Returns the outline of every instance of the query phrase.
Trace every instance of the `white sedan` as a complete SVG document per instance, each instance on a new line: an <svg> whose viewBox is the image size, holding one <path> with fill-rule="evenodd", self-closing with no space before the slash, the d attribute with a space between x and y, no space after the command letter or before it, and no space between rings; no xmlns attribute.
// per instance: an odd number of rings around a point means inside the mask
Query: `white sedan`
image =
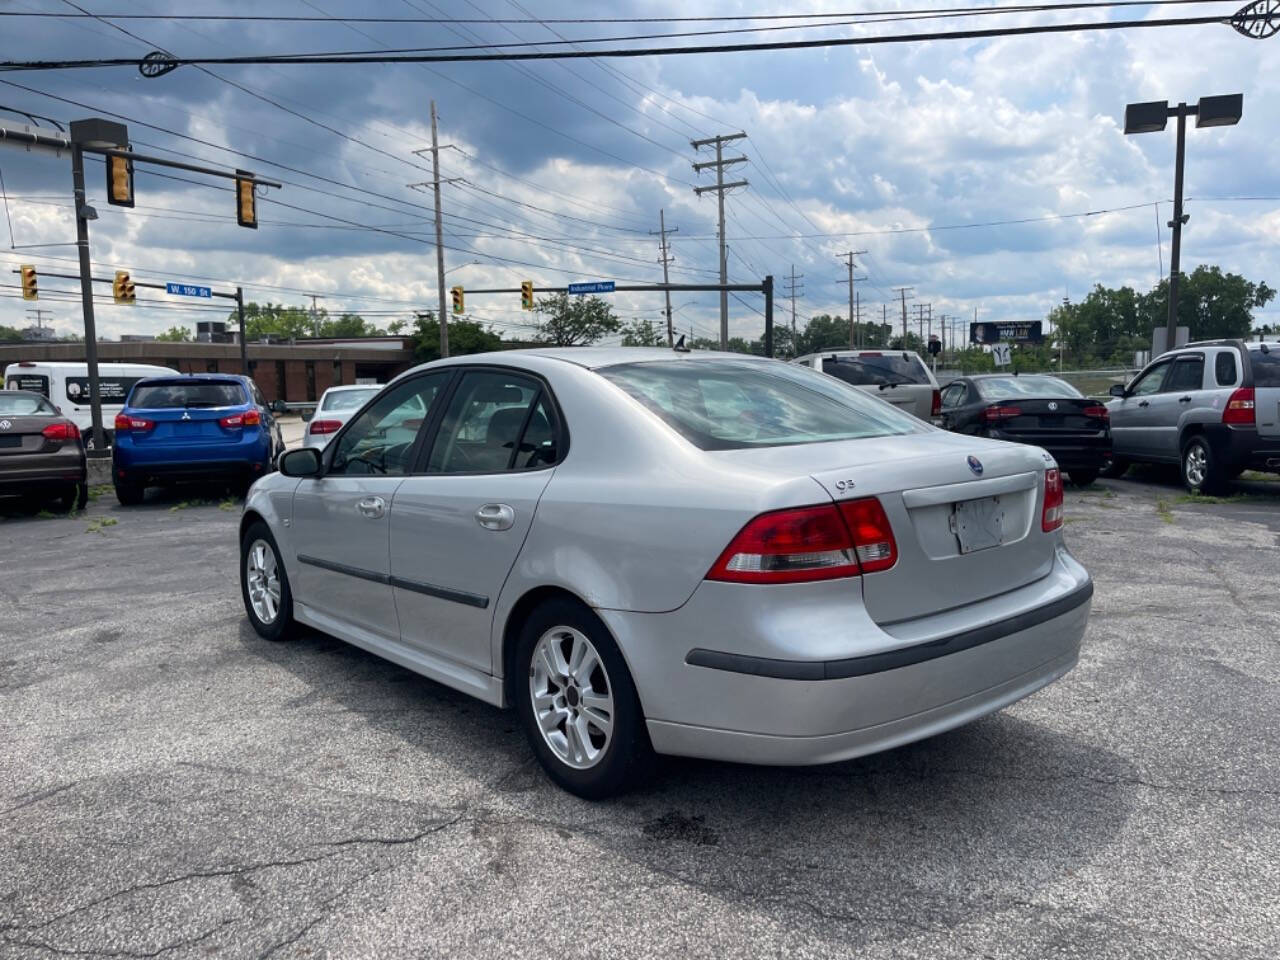
<svg viewBox="0 0 1280 960"><path fill-rule="evenodd" d="M303 446L323 449L332 437L363 405L380 391L382 387L375 385L346 385L330 387L323 394L308 424L304 437Z"/></svg>
<svg viewBox="0 0 1280 960"><path fill-rule="evenodd" d="M797 365L736 355L619 348L506 351L437 361L403 373L336 434L325 450L295 449L251 489L240 528L242 592L249 620L265 639L284 639L302 625L324 631L494 705L516 708L538 759L556 782L579 795L598 798L619 791L642 775L653 752L769 764L834 762L933 735L1015 702L1067 673L1076 663L1091 603L1092 581L1063 544L1063 480L1051 457L1038 448L945 433L838 380Z"/></svg>

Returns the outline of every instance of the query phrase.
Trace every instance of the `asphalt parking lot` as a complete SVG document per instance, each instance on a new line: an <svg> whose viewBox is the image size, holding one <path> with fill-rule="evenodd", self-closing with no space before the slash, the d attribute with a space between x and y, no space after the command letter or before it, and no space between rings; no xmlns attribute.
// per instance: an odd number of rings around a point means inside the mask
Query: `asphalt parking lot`
<svg viewBox="0 0 1280 960"><path fill-rule="evenodd" d="M1066 538L1098 586L1081 665L1062 681L1008 710L929 741L829 768L771 769L670 760L646 789L611 803L586 804L554 788L536 766L515 719L321 634L281 646L260 641L243 618L237 579L237 502L192 490L121 509L108 489L82 516L50 518L0 506L0 957L890 957L1278 957L1280 949L1280 776L1280 483L1251 483L1241 499L1190 504L1169 477L1147 474L1068 493Z"/></svg>

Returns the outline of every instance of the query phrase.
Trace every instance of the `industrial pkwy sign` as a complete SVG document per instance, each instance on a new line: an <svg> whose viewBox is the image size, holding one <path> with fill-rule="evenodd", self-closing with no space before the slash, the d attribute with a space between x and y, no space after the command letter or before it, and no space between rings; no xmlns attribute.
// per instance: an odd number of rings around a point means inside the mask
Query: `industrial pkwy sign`
<svg viewBox="0 0 1280 960"><path fill-rule="evenodd" d="M598 281L573 284L569 284L567 288L568 295L577 295L601 293L611 293L615 292L615 281Z"/></svg>
<svg viewBox="0 0 1280 960"><path fill-rule="evenodd" d="M166 282L166 292L169 294L193 297L212 298L211 288L180 283Z"/></svg>
<svg viewBox="0 0 1280 960"><path fill-rule="evenodd" d="M1039 343L1043 341L1042 321L1017 321L1015 322L979 322L970 324L970 342L974 344L990 344L1000 342L1025 343Z"/></svg>

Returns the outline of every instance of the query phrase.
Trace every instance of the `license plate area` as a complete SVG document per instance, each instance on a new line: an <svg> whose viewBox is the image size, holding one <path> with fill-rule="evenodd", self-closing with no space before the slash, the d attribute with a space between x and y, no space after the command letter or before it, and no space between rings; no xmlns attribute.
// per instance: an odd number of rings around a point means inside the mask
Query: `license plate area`
<svg viewBox="0 0 1280 960"><path fill-rule="evenodd" d="M961 554L967 554L1001 545L1004 541L1004 533L1006 526L1005 511L999 496L957 502L954 504L951 519L951 528L957 539Z"/></svg>
<svg viewBox="0 0 1280 960"><path fill-rule="evenodd" d="M9 435L5 436L0 436L0 449L14 448L18 448L22 446L22 437L17 435Z"/></svg>

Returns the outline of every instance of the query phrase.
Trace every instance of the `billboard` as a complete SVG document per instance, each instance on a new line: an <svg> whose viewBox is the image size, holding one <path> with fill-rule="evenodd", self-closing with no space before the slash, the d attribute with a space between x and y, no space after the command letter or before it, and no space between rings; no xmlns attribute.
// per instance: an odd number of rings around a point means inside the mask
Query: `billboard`
<svg viewBox="0 0 1280 960"><path fill-rule="evenodd" d="M987 344L999 342L1028 343L1039 343L1043 341L1042 321L1013 321L1011 322L982 322L970 323L970 342L974 344Z"/></svg>

